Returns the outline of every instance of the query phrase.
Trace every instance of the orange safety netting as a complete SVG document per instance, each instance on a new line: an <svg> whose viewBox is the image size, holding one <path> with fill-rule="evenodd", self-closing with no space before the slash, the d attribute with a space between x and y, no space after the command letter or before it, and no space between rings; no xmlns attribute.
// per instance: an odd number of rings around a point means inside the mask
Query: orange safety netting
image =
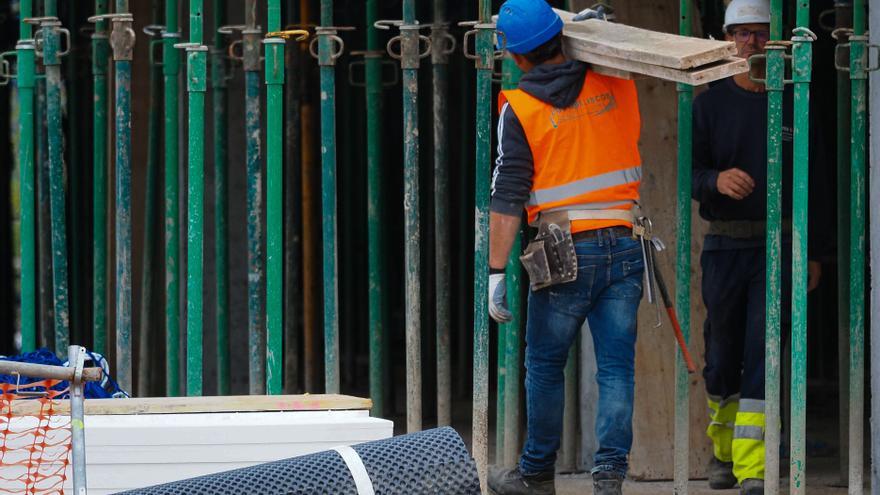
<svg viewBox="0 0 880 495"><path fill-rule="evenodd" d="M61 401L60 396L67 394L67 390L54 390L62 382L58 380L44 380L20 385L0 383L0 495L13 494L33 495L38 494L63 494L63 488L70 459L71 443L70 416L66 410L62 415L55 413ZM25 413L16 413L13 404L22 405L23 401L31 401L40 406L31 408ZM41 397L33 397L35 390L46 393Z"/></svg>

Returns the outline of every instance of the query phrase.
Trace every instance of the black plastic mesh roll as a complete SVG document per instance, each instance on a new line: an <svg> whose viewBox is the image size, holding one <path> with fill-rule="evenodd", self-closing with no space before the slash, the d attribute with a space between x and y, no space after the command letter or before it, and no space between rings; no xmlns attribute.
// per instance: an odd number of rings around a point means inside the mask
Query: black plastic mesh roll
<svg viewBox="0 0 880 495"><path fill-rule="evenodd" d="M353 446L361 458L377 495L402 494L408 495L427 494L462 495L480 495L479 481L476 466L459 435L452 428L446 427ZM210 475L124 492L128 495L297 495L330 494L358 495L354 480L347 466L336 451L327 451L308 455Z"/></svg>

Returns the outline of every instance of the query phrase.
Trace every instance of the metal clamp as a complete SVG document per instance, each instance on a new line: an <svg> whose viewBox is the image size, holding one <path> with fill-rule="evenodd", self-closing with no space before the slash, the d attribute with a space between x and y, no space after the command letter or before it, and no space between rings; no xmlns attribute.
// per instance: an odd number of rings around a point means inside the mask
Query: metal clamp
<svg viewBox="0 0 880 495"><path fill-rule="evenodd" d="M162 35L165 31L166 27L163 25L151 24L153 25L148 25L142 28L143 33L152 38L149 42L149 63L151 66L160 67L163 65L161 61L157 61L155 54L155 46L163 47ZM160 55L161 57L161 50Z"/></svg>
<svg viewBox="0 0 880 495"><path fill-rule="evenodd" d="M449 56L453 54L457 47L457 39L448 31L449 27L449 23L436 23L431 26L431 36L433 48L432 51L432 64L436 65L449 63Z"/></svg>
<svg viewBox="0 0 880 495"><path fill-rule="evenodd" d="M6 86L11 80L16 78L16 76L11 69L11 64L7 58L17 56L17 51L8 51L0 53L0 86Z"/></svg>
<svg viewBox="0 0 880 495"><path fill-rule="evenodd" d="M315 29L315 36L311 41L309 45L309 52L311 56L319 61L319 65L331 66L334 65L344 52L345 45L343 40L337 34L342 31L354 31L355 27L341 26L317 26ZM332 44L330 53L323 57L319 50L318 44L322 37L328 38ZM336 49L334 51L332 45L335 45Z"/></svg>
<svg viewBox="0 0 880 495"><path fill-rule="evenodd" d="M839 44L835 46L835 50L834 65L837 70L843 72L851 73L851 68L849 64L843 65L839 63L840 56L844 48L850 49L853 41L865 43L865 50L864 55L865 59L863 64L865 72L872 72L880 70L880 45L866 43L870 39L868 35L853 35L851 29L847 28L843 28L835 31L848 32L848 42ZM876 50L877 57L872 59L871 55L871 50ZM843 60L849 60L848 56Z"/></svg>
<svg viewBox="0 0 880 495"><path fill-rule="evenodd" d="M492 23L481 23L478 21L464 21L459 23L459 26L466 27L473 27L474 29L467 31L464 35L462 43L462 48L464 56L468 59L476 61L476 65L478 69L494 69L494 60L499 60L503 58L507 41L504 33L496 30L496 24ZM481 31L487 31L491 30L496 38L496 42L501 48L493 51L493 55L487 65L484 61L482 57L476 54L476 49L473 53L468 51L469 39Z"/></svg>
<svg viewBox="0 0 880 495"><path fill-rule="evenodd" d="M174 48L182 49L188 52L205 52L209 51L208 46L203 44L192 42L174 43Z"/></svg>
<svg viewBox="0 0 880 495"><path fill-rule="evenodd" d="M78 346L77 350L76 361L74 365L74 373L73 378L70 383L70 390L72 395L79 397L83 395L83 389L82 385L83 381L83 373L85 362L85 347Z"/></svg>
<svg viewBox="0 0 880 495"><path fill-rule="evenodd" d="M352 51L350 56L363 56L365 60L358 60L350 62L348 68L348 76L349 84L354 87L366 87L366 82L357 82L354 76L355 72L355 67L365 66L367 59L382 59L381 62L382 67L391 67L393 76L393 79L389 81L382 81L382 87L392 87L397 85L400 81L400 77L397 64L390 60L383 59L386 53L382 51Z"/></svg>
<svg viewBox="0 0 880 495"><path fill-rule="evenodd" d="M265 39L274 38L280 38L286 40L292 39L297 42L302 41L308 39L310 35L309 31L301 29L288 29L280 31L270 32L265 35Z"/></svg>
<svg viewBox="0 0 880 495"><path fill-rule="evenodd" d="M757 78L752 75L754 65L758 60L762 60L766 63L767 58L766 54L757 54L747 58L747 63L749 67L749 79L753 82L766 85L768 79ZM765 46L765 50L770 50L785 51L792 46L792 42L785 40L775 40L773 41L769 41ZM783 60L791 60L792 56L786 53L783 53ZM783 79L783 85L790 84L794 81L789 79Z"/></svg>
<svg viewBox="0 0 880 495"><path fill-rule="evenodd" d="M386 43L386 49L390 57L401 62L401 67L405 69L415 69L419 68L419 61L427 57L432 53L433 41L430 37L418 33L419 30L433 27L430 25L422 25L417 21L411 24L407 24L402 20L381 20L374 23L374 28L382 30L388 30L392 27L396 27L400 30L401 34L393 37ZM413 46L406 50L403 47L410 42ZM399 51L395 52L393 48L395 44L399 46ZM426 48L421 52L422 42ZM415 34L407 34L405 33L415 32Z"/></svg>
<svg viewBox="0 0 880 495"><path fill-rule="evenodd" d="M134 21L132 13L113 13L109 14L103 14L89 17L88 22L95 23L105 20L110 20L113 26L110 36L110 43L113 53L115 61L132 61L136 38L136 34L132 27Z"/></svg>
<svg viewBox="0 0 880 495"><path fill-rule="evenodd" d="M52 29L58 32L64 39L66 43L59 42L59 46L67 46L64 50L59 49L56 55L60 58L69 55L72 45L71 38L71 34L68 29L61 27L62 23L57 17L51 16L46 16L42 17L33 17L24 19L25 23L40 27L34 34L35 53L37 57L43 57L43 53L42 46L44 42L44 30L48 29Z"/></svg>

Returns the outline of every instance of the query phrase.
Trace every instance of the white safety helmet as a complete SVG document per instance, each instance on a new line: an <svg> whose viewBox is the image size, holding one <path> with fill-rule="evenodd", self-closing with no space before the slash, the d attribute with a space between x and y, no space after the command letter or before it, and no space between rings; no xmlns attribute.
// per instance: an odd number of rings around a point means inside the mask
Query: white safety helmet
<svg viewBox="0 0 880 495"><path fill-rule="evenodd" d="M770 23L770 9L769 0L732 0L726 9L723 30L727 31L729 27L735 25L759 23Z"/></svg>

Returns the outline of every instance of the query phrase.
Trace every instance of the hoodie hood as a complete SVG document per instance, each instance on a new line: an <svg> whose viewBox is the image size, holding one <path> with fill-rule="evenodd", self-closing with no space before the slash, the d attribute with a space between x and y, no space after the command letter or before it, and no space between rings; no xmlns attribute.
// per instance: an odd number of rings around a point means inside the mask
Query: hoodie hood
<svg viewBox="0 0 880 495"><path fill-rule="evenodd" d="M530 95L557 108L567 108L575 102L582 89L588 65L579 61L571 60L561 64L545 65L537 66L521 77L519 88Z"/></svg>

